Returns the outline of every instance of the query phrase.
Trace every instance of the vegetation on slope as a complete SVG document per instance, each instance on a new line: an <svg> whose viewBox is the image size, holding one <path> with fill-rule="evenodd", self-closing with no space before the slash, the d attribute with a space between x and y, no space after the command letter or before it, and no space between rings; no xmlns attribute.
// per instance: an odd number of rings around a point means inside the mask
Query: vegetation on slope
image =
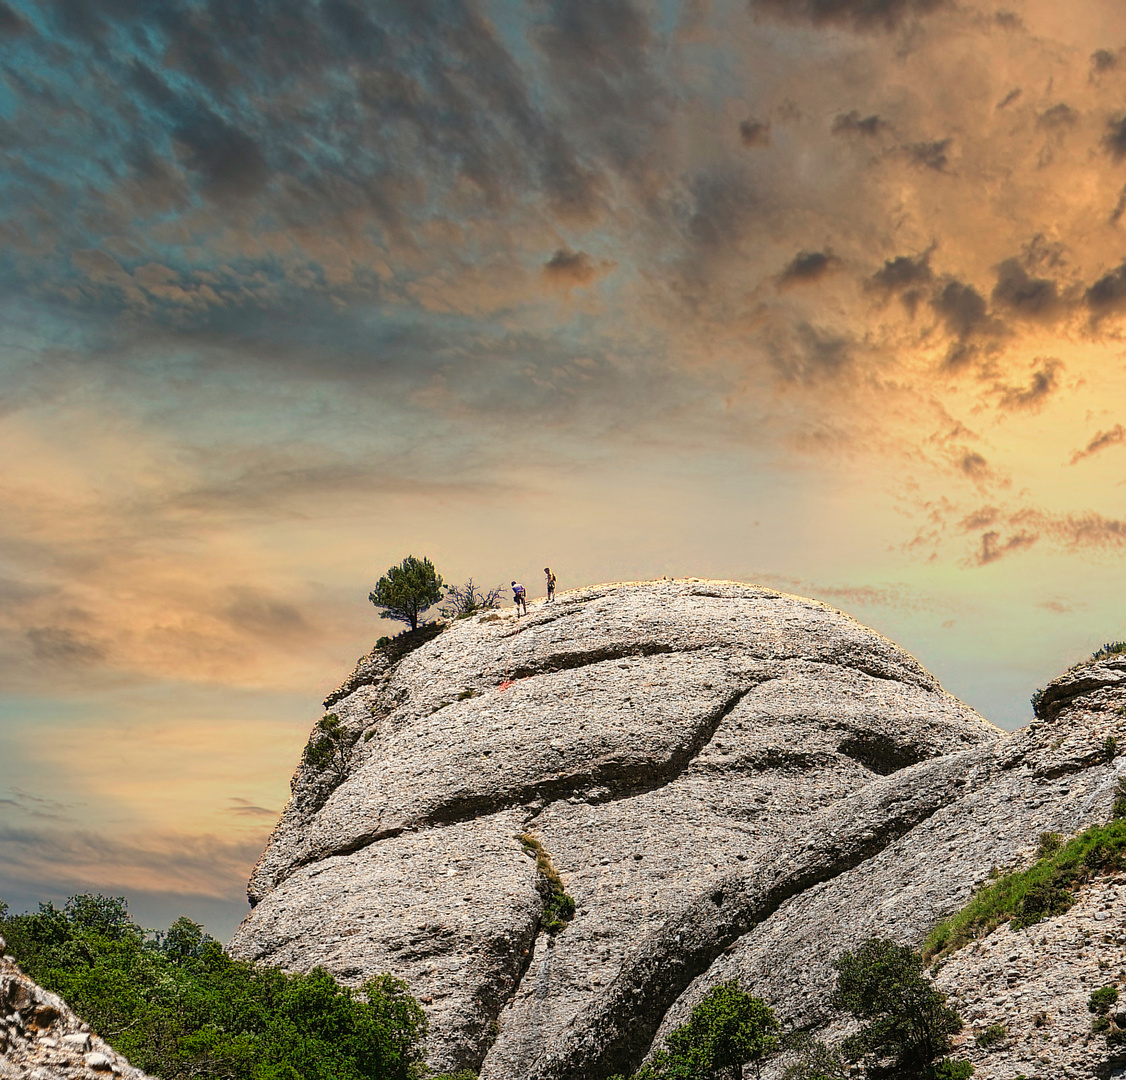
<svg viewBox="0 0 1126 1080"><path fill-rule="evenodd" d="M1077 889L1094 876L1126 869L1126 821L1117 815L1126 811L1126 792L1120 785L1115 801L1116 818L1106 825L1091 827L1063 844L1056 834L1043 834L1038 860L1026 869L1004 875L976 893L962 910L939 924L927 938L922 951L926 959L940 959L1010 920L1016 930L1067 911L1075 902Z"/></svg>
<svg viewBox="0 0 1126 1080"><path fill-rule="evenodd" d="M165 1080L415 1080L427 1075L421 1047L427 1031L427 1018L402 981L386 975L369 980L358 991L341 985L322 967L303 975L232 959L195 923L183 917L164 933L145 931L130 918L125 899L85 894L70 898L62 908L42 903L36 913L11 916L0 902L0 933L28 975L61 997L119 1052L139 1068Z"/></svg>

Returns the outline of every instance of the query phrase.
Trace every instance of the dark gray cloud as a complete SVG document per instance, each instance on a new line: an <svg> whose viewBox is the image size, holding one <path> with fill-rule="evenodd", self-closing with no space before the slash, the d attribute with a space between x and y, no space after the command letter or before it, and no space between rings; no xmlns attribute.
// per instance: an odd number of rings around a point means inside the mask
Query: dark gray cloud
<svg viewBox="0 0 1126 1080"><path fill-rule="evenodd" d="M887 296L898 295L912 315L935 278L929 262L931 254L929 250L917 256L897 256L889 260L864 283L870 291L882 292Z"/></svg>
<svg viewBox="0 0 1126 1080"><path fill-rule="evenodd" d="M831 129L834 134L853 134L868 137L874 137L891 126L875 114L864 116L858 111L854 110L846 114L838 114L834 119Z"/></svg>
<svg viewBox="0 0 1126 1080"><path fill-rule="evenodd" d="M910 163L918 167L938 172L945 172L949 163L948 152L952 143L952 138L948 137L940 140L925 141L907 144L900 148L901 153L905 155Z"/></svg>
<svg viewBox="0 0 1126 1080"><path fill-rule="evenodd" d="M899 27L906 19L929 14L944 6L946 0L752 0L752 11L787 20L811 22L815 25L843 25L858 31L893 30Z"/></svg>
<svg viewBox="0 0 1126 1080"><path fill-rule="evenodd" d="M1063 311L1059 287L1054 280L1047 278L1032 278L1018 259L1010 258L997 266L997 281L991 293L991 299L993 303L1020 317L1040 321L1050 321L1059 316Z"/></svg>
<svg viewBox="0 0 1126 1080"><path fill-rule="evenodd" d="M1100 278L1086 291L1084 299L1095 320L1126 310L1126 261Z"/></svg>
<svg viewBox="0 0 1126 1080"><path fill-rule="evenodd" d="M188 169L198 174L201 180L200 189L205 196L216 201L249 198L261 192L271 173L259 144L246 133L213 115L205 115L177 128L173 134L174 140L183 147L183 160Z"/></svg>
<svg viewBox="0 0 1126 1080"><path fill-rule="evenodd" d="M782 288L816 282L839 267L840 261L831 251L799 251L778 276L778 286Z"/></svg>
<svg viewBox="0 0 1126 1080"><path fill-rule="evenodd" d="M1100 49L1092 53L1090 59L1092 74L1103 73L1111 70L1117 67L1119 62L1119 55L1107 49Z"/></svg>
<svg viewBox="0 0 1126 1080"><path fill-rule="evenodd" d="M551 283L567 288L588 285L594 281L599 274L600 269L586 252L561 248L556 251L543 267L544 278Z"/></svg>
<svg viewBox="0 0 1126 1080"><path fill-rule="evenodd" d="M952 278L943 284L931 295L930 302L950 333L963 340L990 328L991 322L986 301L973 286Z"/></svg>
<svg viewBox="0 0 1126 1080"><path fill-rule="evenodd" d="M11 38L19 36L27 32L29 28L26 20L8 5L0 0L0 38Z"/></svg>
<svg viewBox="0 0 1126 1080"><path fill-rule="evenodd" d="M745 147L764 147L770 145L771 139L771 123L748 118L740 122L739 131L741 143Z"/></svg>
<svg viewBox="0 0 1126 1080"><path fill-rule="evenodd" d="M1107 131L1102 141L1104 147L1116 161L1121 161L1126 155L1126 114L1108 121Z"/></svg>
<svg viewBox="0 0 1126 1080"><path fill-rule="evenodd" d="M1022 88L1014 88L1007 93L1004 98L1000 100L996 106L997 110L1001 110L1005 109L1019 99L1022 94Z"/></svg>

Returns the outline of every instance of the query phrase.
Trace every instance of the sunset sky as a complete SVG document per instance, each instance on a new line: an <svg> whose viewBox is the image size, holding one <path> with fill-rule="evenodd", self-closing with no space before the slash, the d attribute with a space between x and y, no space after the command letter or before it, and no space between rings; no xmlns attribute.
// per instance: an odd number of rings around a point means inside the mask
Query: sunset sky
<svg viewBox="0 0 1126 1080"><path fill-rule="evenodd" d="M561 588L662 575L735 578L827 600L906 646L955 693L1007 729L1028 722L1030 692L1126 627L1126 12L1120 0L1010 0L337 0L0 0L0 896L16 909L85 889L128 895L143 923L163 926L185 912L225 939L245 910L245 878L287 796L290 773L323 699L388 625L366 600L378 576L408 553L431 556L448 581L496 585L520 577L542 596L542 566L556 567Z"/></svg>

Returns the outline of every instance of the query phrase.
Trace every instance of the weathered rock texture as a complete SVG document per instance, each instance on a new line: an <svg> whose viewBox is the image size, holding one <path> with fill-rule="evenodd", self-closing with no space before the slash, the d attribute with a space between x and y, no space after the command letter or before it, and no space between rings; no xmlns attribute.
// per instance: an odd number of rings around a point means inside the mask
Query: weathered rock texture
<svg viewBox="0 0 1126 1080"><path fill-rule="evenodd" d="M345 767L299 768L288 805L250 881L253 910L230 944L233 954L304 971L320 963L352 983L387 969L406 979L431 1016L431 1063L441 1067L479 1067L489 1080L605 1077L639 1062L665 1019L674 1022L715 980L739 973L791 1018L816 1021L827 997L829 958L872 928L910 938L958 903L995 862L1009 862L1044 826L1013 815L1007 801L1042 783L1046 793L1036 819L1061 820L1071 779L1032 779L1035 737L1012 741L942 689L910 655L850 618L820 603L730 582L676 581L608 586L567 594L519 619L509 610L457 622L407 654L374 651L330 700L350 748ZM569 927L553 938L540 931L543 886L516 836L532 832L552 857L579 909ZM1086 767L1076 744L1077 775L1093 779L1103 766Z"/></svg>
<svg viewBox="0 0 1126 1080"><path fill-rule="evenodd" d="M101 1039L57 996L46 991L22 973L11 956L0 956L0 1078L19 1080L68 1080L82 1078L121 1078L125 1080L152 1080L146 1074L134 1068ZM0 937L0 954L5 950L4 939Z"/></svg>

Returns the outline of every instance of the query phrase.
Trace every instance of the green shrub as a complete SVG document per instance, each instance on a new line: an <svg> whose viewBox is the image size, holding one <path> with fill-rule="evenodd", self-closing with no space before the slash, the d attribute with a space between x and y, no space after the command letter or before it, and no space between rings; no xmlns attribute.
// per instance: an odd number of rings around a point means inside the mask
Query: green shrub
<svg viewBox="0 0 1126 1080"><path fill-rule="evenodd" d="M1119 995L1117 988L1112 985L1106 985L1091 993L1088 1000L1088 1007L1089 1011L1100 1016L1105 1016L1113 1005L1118 1001Z"/></svg>
<svg viewBox="0 0 1126 1080"><path fill-rule="evenodd" d="M1003 1041L1008 1035L1007 1030L1004 1025L998 1023L988 1026L976 1034L975 1039L975 1046L982 1048L987 1048L995 1045Z"/></svg>
<svg viewBox="0 0 1126 1080"><path fill-rule="evenodd" d="M743 1065L760 1063L764 1057L777 1049L779 1025L774 1013L764 1001L743 991L736 981L727 981L710 989L692 1011L687 1021L668 1036L664 1045L646 1065L633 1074L633 1080L722 1080L741 1077Z"/></svg>
<svg viewBox="0 0 1126 1080"><path fill-rule="evenodd" d="M336 713L328 713L319 720L303 751L303 759L306 764L317 771L323 771L331 767L334 773L341 777L346 770L350 748L347 731L343 727Z"/></svg>
<svg viewBox="0 0 1126 1080"><path fill-rule="evenodd" d="M44 987L58 994L133 1065L165 1080L412 1080L422 1072L422 1045L427 1029L426 1017L402 982L387 975L368 980L359 991L341 985L322 967L301 976L232 959L194 921L179 918L163 935L142 930L129 916L124 899L87 895L72 897L61 909L42 903L37 913L0 917L0 932L27 973Z"/></svg>
<svg viewBox="0 0 1126 1080"><path fill-rule="evenodd" d="M1014 929L1020 929L1068 910L1076 900L1074 890L1097 874L1114 872L1126 867L1126 823L1126 819L1093 827L1076 836L1051 853L1041 856L1027 869L1005 875L979 890L961 911L938 925L927 938L922 954L929 959L945 956L1010 920Z"/></svg>
<svg viewBox="0 0 1126 1080"><path fill-rule="evenodd" d="M918 951L883 939L871 939L852 952L845 952L834 962L838 975L834 1004L866 1022L859 1031L845 1040L841 1048L850 1059L865 1062L870 1080L934 1080L968 1075L964 1062L945 1062L941 1060L951 1049L951 1037L964 1026L958 1014L945 1004L945 998L923 974L923 960Z"/></svg>

